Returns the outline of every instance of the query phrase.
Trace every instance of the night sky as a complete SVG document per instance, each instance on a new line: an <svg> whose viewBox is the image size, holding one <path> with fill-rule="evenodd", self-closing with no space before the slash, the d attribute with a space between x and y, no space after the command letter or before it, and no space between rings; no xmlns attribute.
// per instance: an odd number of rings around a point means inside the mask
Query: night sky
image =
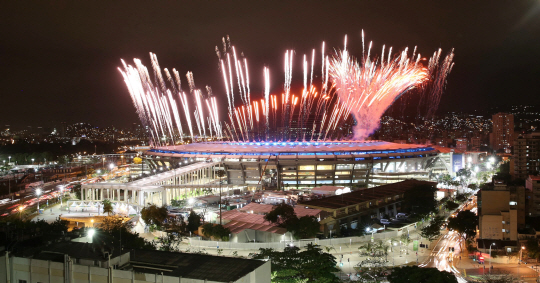
<svg viewBox="0 0 540 283"><path fill-rule="evenodd" d="M322 40L330 47L342 48L344 35L349 37L348 49L355 55L361 55L361 29L365 31L367 41L373 40L373 53L379 54L383 44L398 50L417 45L421 54L428 57L440 47L445 53L455 47L455 64L438 112L483 110L493 106L506 106L512 104L538 105L540 101L540 0L512 1L270 1L190 1L186 4L172 1L1 1L0 6L0 125L25 126L53 126L63 122L87 122L101 126L127 126L139 121L121 76L117 69L122 58L129 62L135 57L149 63L149 51L157 54L161 67L176 68L183 74L193 71L197 87L211 86L221 103L227 103L214 49L223 36L229 35L234 46L248 57L253 98L262 94L263 65L271 68L272 94L282 91L284 51L295 48L296 53L294 81L301 84L301 56L315 48L319 53ZM184 91L188 83L184 80Z"/></svg>

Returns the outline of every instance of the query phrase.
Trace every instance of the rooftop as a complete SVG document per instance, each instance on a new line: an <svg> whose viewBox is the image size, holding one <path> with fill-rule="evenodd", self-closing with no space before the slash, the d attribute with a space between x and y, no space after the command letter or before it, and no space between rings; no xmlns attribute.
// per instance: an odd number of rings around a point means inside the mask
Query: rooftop
<svg viewBox="0 0 540 283"><path fill-rule="evenodd" d="M337 209L358 204L369 201L380 199L386 197L395 196L396 194L400 194L418 185L425 185L436 186L436 182L421 181L412 179L380 186L372 188L355 191L337 196L333 196L320 199L316 199L301 203L302 205L320 208Z"/></svg>
<svg viewBox="0 0 540 283"><path fill-rule="evenodd" d="M198 254L182 253L178 253L150 250L136 250L131 252L130 257L130 263L134 270L139 272L154 273L163 271L164 275L191 279L206 280L210 282L233 282L238 280L268 262L258 260L215 256Z"/></svg>
<svg viewBox="0 0 540 283"><path fill-rule="evenodd" d="M253 202L237 210L244 212L256 214L266 214L272 211L272 210L274 206L273 205L265 204L261 204ZM295 208L294 206L294 211L299 218L305 216L315 216L317 215L322 211L318 209L313 209L305 208L300 206L296 206Z"/></svg>
<svg viewBox="0 0 540 283"><path fill-rule="evenodd" d="M103 261L109 259L104 253L112 250L110 246L103 245L96 243L70 242L61 242L41 248L39 253L33 256L34 259L49 260L59 262L64 262L64 254L66 254L73 258L95 260ZM113 247L111 257L113 258L120 255L119 249L114 249Z"/></svg>

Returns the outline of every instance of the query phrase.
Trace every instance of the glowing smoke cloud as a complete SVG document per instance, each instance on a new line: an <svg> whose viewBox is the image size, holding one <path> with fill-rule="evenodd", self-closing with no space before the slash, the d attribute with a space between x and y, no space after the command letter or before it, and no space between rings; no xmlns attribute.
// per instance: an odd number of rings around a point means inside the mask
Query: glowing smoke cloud
<svg viewBox="0 0 540 283"><path fill-rule="evenodd" d="M420 64L420 53L414 61L415 51L412 56L408 58L408 48L404 49L401 54L392 58L390 47L386 63L384 59L384 45L381 60L372 60L370 56L371 46L370 42L367 56L363 57L360 63L350 56L345 44L345 48L330 61L330 74L340 101L344 106L344 111L352 114L356 121L353 131L355 140L363 140L379 128L381 117L384 113L400 95L414 88L426 88L430 90L429 96L432 101L431 105L438 105L440 97L446 78L452 67L453 51L446 57L441 67L438 66L440 50L430 59L429 66L425 67ZM430 114L435 113L431 106Z"/></svg>

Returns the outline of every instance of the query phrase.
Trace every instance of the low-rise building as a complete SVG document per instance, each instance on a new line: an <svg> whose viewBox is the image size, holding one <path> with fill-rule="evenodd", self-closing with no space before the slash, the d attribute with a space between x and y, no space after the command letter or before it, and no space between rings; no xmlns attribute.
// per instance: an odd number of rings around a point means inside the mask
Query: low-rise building
<svg viewBox="0 0 540 283"><path fill-rule="evenodd" d="M363 189L339 195L303 202L300 204L303 206L320 210L330 215L320 221L325 235L334 234L339 231L341 227L356 229L359 223L369 223L376 218L384 218L384 215L394 216L401 211L401 203L404 197L404 193L408 190L421 185L429 185L435 187L436 182L420 181L411 179L400 182L367 189Z"/></svg>
<svg viewBox="0 0 540 283"><path fill-rule="evenodd" d="M149 282L177 283L181 282L198 283L236 282L241 283L271 283L271 274L270 261L265 261L198 254L168 252L152 250L136 250L120 252L113 252L111 256L92 244L71 242L52 245L31 255L13 254L6 252L0 258L0 283L10 282L25 283L39 282L46 283L64 282L68 283L99 282L131 282L142 283Z"/></svg>

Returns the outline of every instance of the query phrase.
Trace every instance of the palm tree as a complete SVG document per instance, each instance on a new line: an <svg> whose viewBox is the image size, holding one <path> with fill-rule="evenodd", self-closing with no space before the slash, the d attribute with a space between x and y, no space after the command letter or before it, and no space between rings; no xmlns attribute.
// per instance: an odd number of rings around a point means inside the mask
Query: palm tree
<svg viewBox="0 0 540 283"><path fill-rule="evenodd" d="M360 251L365 250L366 253L372 253L375 247L375 245L371 242L367 242L367 243L363 245L358 248Z"/></svg>
<svg viewBox="0 0 540 283"><path fill-rule="evenodd" d="M380 252L380 254L385 256L385 259L387 259L388 252L388 248L389 250L390 246L381 240L379 240L375 245L375 249L379 252Z"/></svg>
<svg viewBox="0 0 540 283"><path fill-rule="evenodd" d="M113 207L111 201L109 199L105 199L102 201L103 207L103 213L107 213L109 216L112 212L113 214Z"/></svg>
<svg viewBox="0 0 540 283"><path fill-rule="evenodd" d="M408 235L406 234L402 234L401 237L401 241L405 244L407 248L406 252L407 256L409 253L408 248L409 242L410 244L410 239Z"/></svg>

